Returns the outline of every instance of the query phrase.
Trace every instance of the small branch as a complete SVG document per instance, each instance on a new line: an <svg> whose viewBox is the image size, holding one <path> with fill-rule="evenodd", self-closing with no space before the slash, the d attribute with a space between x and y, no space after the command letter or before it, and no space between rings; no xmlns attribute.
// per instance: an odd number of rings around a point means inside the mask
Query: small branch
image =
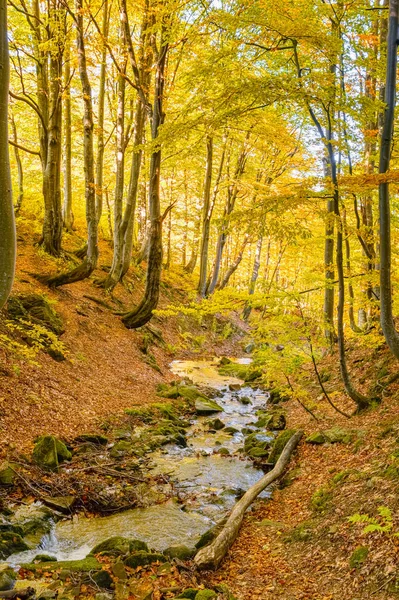
<svg viewBox="0 0 399 600"><path fill-rule="evenodd" d="M9 139L8 142L11 145L17 148L30 154L39 156L40 158L40 153L39 151L35 151L27 148Z"/></svg>

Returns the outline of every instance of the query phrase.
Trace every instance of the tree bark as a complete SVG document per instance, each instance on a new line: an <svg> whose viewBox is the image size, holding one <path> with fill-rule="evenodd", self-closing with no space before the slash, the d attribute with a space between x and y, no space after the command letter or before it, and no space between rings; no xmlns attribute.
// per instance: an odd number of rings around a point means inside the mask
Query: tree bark
<svg viewBox="0 0 399 600"><path fill-rule="evenodd" d="M137 328L146 324L153 317L153 311L158 305L162 264L162 217L160 207L160 182L161 160L161 146L157 140L160 128L164 121L163 103L166 63L169 47L169 42L165 41L165 24L163 24L157 59L151 130L152 139L154 147L151 155L150 172L149 199L150 222L149 249L144 297L137 307L123 316L122 321L127 328ZM126 1L124 0L126 35L130 49L130 55L132 59L132 47L126 9ZM140 88L143 105L148 106L148 102L144 89ZM137 64L133 61L132 67L137 70Z"/></svg>
<svg viewBox="0 0 399 600"><path fill-rule="evenodd" d="M64 175L64 192L63 215L63 223L66 230L70 232L73 228L74 217L72 207L72 170L71 166L72 152L71 112L71 105L70 82L71 77L70 62L70 47L69 40L67 40L65 50L64 88Z"/></svg>
<svg viewBox="0 0 399 600"><path fill-rule="evenodd" d="M393 317L392 306L391 259L391 217L389 187L389 183L380 183L379 192L380 232L379 236L380 244L380 294L381 326L387 343L395 357L399 359L399 335L396 330ZM391 147L393 135L396 88L397 47L398 13L398 0L389 0L389 15L387 49L387 60L385 90L385 100L386 104L380 150L379 173L386 173L389 169L391 154Z"/></svg>
<svg viewBox="0 0 399 600"><path fill-rule="evenodd" d="M203 213L202 224L202 232L200 256L200 275L198 289L199 294L201 297L205 297L206 289L209 247L210 225L212 215L210 198L213 160L213 137L207 136L206 144L207 148L207 152L204 187Z"/></svg>
<svg viewBox="0 0 399 600"><path fill-rule="evenodd" d="M101 218L103 207L103 177L104 155L105 148L104 137L104 115L105 93L106 70L107 52L107 46L106 42L108 37L109 21L109 15L108 0L104 0L103 11L103 17L102 30L103 42L101 54L100 79L99 81L98 104L97 135L96 177L96 215L98 223Z"/></svg>
<svg viewBox="0 0 399 600"><path fill-rule="evenodd" d="M23 202L24 194L24 182L22 161L20 155L18 145L18 138L15 120L13 114L11 114L11 125L13 133L14 148L14 152L15 158L17 164L18 184L18 197L17 201L15 205L15 214L17 215L21 208Z"/></svg>
<svg viewBox="0 0 399 600"><path fill-rule="evenodd" d="M0 0L0 309L5 305L14 281L16 253L16 236L11 184L8 137L8 96L10 71L7 30L7 0Z"/></svg>
<svg viewBox="0 0 399 600"><path fill-rule="evenodd" d="M251 279L248 292L252 296L255 292L257 279L259 274L261 254L262 250L263 240L263 234L261 234L258 240L256 248L254 261ZM243 312L243 319L248 321L252 308L250 302L247 302Z"/></svg>
<svg viewBox="0 0 399 600"><path fill-rule="evenodd" d="M244 251L249 241L248 235L246 234L245 238L234 261L231 264L224 275L219 285L218 284L218 289L224 289L227 285L231 277L237 269L241 262L243 257Z"/></svg>
<svg viewBox="0 0 399 600"><path fill-rule="evenodd" d="M303 431L297 431L290 439L287 443L276 464L272 471L265 475L247 491L234 507L222 530L213 542L198 551L194 558L194 562L198 569L217 569L220 564L238 535L240 527L244 517L245 512L263 490L282 475L290 460L291 456L298 444L303 434Z"/></svg>
<svg viewBox="0 0 399 600"><path fill-rule="evenodd" d="M51 287L56 287L76 282L89 277L96 267L98 258L98 225L96 215L95 192L94 163L93 138L93 113L91 88L88 76L84 38L83 7L82 0L76 0L75 7L76 13L75 17L76 21L78 63L82 90L84 108L83 121L84 134L83 143L83 154L85 185L85 196L87 231L87 253L83 263L71 271L51 277L37 278Z"/></svg>

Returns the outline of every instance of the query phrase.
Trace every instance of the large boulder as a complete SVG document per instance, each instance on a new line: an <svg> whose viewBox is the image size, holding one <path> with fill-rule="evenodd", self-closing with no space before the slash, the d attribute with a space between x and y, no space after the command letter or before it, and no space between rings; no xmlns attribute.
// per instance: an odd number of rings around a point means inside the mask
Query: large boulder
<svg viewBox="0 0 399 600"><path fill-rule="evenodd" d="M113 536L96 545L89 554L93 555L118 556L128 554L134 551L144 551L148 552L148 547L146 543L140 540L126 538L121 536Z"/></svg>
<svg viewBox="0 0 399 600"><path fill-rule="evenodd" d="M324 436L329 443L349 443L353 440L354 434L351 430L339 427L333 427L333 428L323 431Z"/></svg>
<svg viewBox="0 0 399 600"><path fill-rule="evenodd" d="M35 445L32 456L35 462L41 467L48 470L53 470L57 471L60 463L71 459L72 455L64 443L56 437L51 435L40 436Z"/></svg>
<svg viewBox="0 0 399 600"><path fill-rule="evenodd" d="M164 550L164 554L169 558L175 558L184 561L189 560L193 557L196 552L195 548L190 548L184 545L177 545L175 546L170 546Z"/></svg>
<svg viewBox="0 0 399 600"><path fill-rule="evenodd" d="M44 534L49 533L53 525L54 513L44 506L37 503L34 503L29 505L21 505L17 510L10 518L11 524L19 531L23 537L28 539L28 542L35 544L39 544Z"/></svg>
<svg viewBox="0 0 399 600"><path fill-rule="evenodd" d="M213 400L210 399L204 396L199 396L195 401L195 409L198 415L204 415L211 414L223 411L223 408Z"/></svg>

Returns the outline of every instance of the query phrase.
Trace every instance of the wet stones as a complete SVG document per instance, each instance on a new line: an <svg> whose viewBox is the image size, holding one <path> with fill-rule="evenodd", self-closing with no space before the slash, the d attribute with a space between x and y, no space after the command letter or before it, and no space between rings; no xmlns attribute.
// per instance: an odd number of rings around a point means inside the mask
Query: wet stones
<svg viewBox="0 0 399 600"><path fill-rule="evenodd" d="M0 533L0 559L3 560L7 558L11 555L15 553L24 551L29 549L29 547L19 534L12 531L5 531Z"/></svg>
<svg viewBox="0 0 399 600"><path fill-rule="evenodd" d="M208 426L210 430L214 430L217 431L221 430L225 428L225 424L218 418L216 418L208 422Z"/></svg>
<svg viewBox="0 0 399 600"><path fill-rule="evenodd" d="M121 536L113 536L95 546L90 553L90 555L115 556L125 555L135 551L148 551L148 547L146 543L139 540L126 538Z"/></svg>
<svg viewBox="0 0 399 600"><path fill-rule="evenodd" d="M16 575L15 571L6 564L4 565L0 565L0 592L7 591L13 589L15 583Z"/></svg>
<svg viewBox="0 0 399 600"><path fill-rule="evenodd" d="M40 436L35 444L32 456L34 461L41 467L45 469L57 471L60 463L71 459L72 455L64 443L56 437L51 435Z"/></svg>
<svg viewBox="0 0 399 600"><path fill-rule="evenodd" d="M198 397L195 402L195 409L198 415L204 415L211 414L223 411L223 408L213 400L210 399L204 396L205 397Z"/></svg>
<svg viewBox="0 0 399 600"><path fill-rule="evenodd" d="M140 566L145 566L157 562L166 562L166 558L163 554L155 552L141 551L136 551L129 555L124 561L125 566L132 568L136 568Z"/></svg>
<svg viewBox="0 0 399 600"><path fill-rule="evenodd" d="M190 548L184 545L174 545L176 546L171 546L164 550L164 555L172 559L176 558L183 561L190 560L195 555L196 551L194 548Z"/></svg>

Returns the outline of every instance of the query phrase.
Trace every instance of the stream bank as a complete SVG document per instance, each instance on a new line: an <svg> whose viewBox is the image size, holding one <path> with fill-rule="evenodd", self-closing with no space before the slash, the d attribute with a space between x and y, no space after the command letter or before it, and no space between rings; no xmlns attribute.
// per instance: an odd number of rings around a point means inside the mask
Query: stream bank
<svg viewBox="0 0 399 600"><path fill-rule="evenodd" d="M98 513L104 514L106 507L116 514L107 517L94 515L95 497L84 507L86 515L81 513L83 495L71 510L74 515L70 520L60 519L59 513L34 505L36 510L52 517L43 517L44 529L32 533L41 535L38 544L26 539L29 518L21 525L17 512L10 518L5 517L3 525L18 535L16 530L22 526L21 539L31 547L3 557L24 576L44 572L52 572L77 567L69 561L82 561L100 543L113 536L129 539L137 539L151 549L145 557L142 553L125 568L139 568L154 560L160 563L173 556L178 560L187 559L195 552L194 546L207 531L223 518L243 492L263 475L262 464L269 454L274 434L263 427L268 394L253 383L248 385L233 376L220 374L221 366L215 361L175 361L170 368L179 379L175 384L159 386L160 402L151 409L129 410L124 418L104 424L104 436L80 436L66 451L72 451L72 462L62 462L51 476L43 471L40 484L29 482L27 473L16 470L19 483L39 492L42 499L44 491L58 503L56 490L66 490L71 498L80 472L80 484L91 490L102 484L102 496L97 495ZM135 508L121 512L118 503L121 496L124 509L129 498ZM248 358L238 361L237 368L244 366L247 371L252 370ZM259 456L248 454L257 447ZM46 562L44 555L55 560ZM86 474L92 478L88 484Z"/></svg>

